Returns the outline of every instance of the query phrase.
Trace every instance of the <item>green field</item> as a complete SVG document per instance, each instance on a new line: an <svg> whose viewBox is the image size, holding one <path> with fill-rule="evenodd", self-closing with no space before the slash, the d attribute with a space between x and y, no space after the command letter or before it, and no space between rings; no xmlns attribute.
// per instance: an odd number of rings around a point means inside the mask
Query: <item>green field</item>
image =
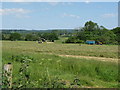
<svg viewBox="0 0 120 90"><path fill-rule="evenodd" d="M45 53L50 54L50 53L55 54L73 55L91 56L102 57L114 58L118 58L118 45L88 45L84 44L80 46L79 44L69 44L53 43L45 43L39 44L35 41L31 42L32 41L14 41L16 42L12 41L14 42L8 41L3 41L3 52L7 50L8 51L12 52L29 53L37 53L41 54Z"/></svg>
<svg viewBox="0 0 120 90"><path fill-rule="evenodd" d="M2 44L2 56L3 62L4 64L10 62L13 64L13 87L24 87L45 88L72 88L76 87L79 88L88 87L92 88L94 87L103 88L107 88L118 87L118 64L115 62L108 62L107 58L112 58L116 60L118 56L118 46L116 45L90 45L82 44L81 46L78 44L63 44L59 42L61 41L57 41L54 43L45 43L39 44L35 41L3 41ZM29 83L25 85L22 85L26 83L24 82L20 82L21 83L19 86L18 82L19 83L20 75L19 70L21 66L22 65L21 60L28 60L28 59L32 61L29 64L29 68L27 68L28 73L29 77ZM60 55L70 55L98 57L106 58L106 62L105 62L98 60L92 60L92 58L88 60L89 59L84 58L64 57L58 56Z"/></svg>

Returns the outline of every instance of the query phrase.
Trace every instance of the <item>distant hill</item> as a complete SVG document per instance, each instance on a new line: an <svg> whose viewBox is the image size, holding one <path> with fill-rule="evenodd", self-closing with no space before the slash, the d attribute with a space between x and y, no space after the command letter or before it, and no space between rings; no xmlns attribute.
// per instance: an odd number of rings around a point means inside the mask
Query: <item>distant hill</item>
<svg viewBox="0 0 120 90"><path fill-rule="evenodd" d="M1 29L0 32L1 30L3 34L7 34L15 32L20 33L33 33L38 32L45 33L49 33L53 31L63 31L72 32L70 33L74 32L74 29L60 29L46 30L26 30L18 29L20 30L16 29Z"/></svg>

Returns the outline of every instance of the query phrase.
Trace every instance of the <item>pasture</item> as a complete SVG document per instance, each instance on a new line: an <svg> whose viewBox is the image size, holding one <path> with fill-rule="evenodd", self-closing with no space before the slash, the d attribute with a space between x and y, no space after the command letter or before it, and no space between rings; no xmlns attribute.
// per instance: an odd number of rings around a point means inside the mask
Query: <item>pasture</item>
<svg viewBox="0 0 120 90"><path fill-rule="evenodd" d="M13 42L9 41L3 41L3 52L7 50L9 53L9 51L11 52L30 53L40 53L44 54L42 53L47 54L45 53L50 54L56 54L71 55L75 55L90 56L100 57L113 58L118 58L118 45L92 45L82 44L81 46L78 44L69 44L53 43L47 43L39 44L35 41L11 41Z"/></svg>
<svg viewBox="0 0 120 90"><path fill-rule="evenodd" d="M110 62L112 61L107 60L107 58L112 58L113 60L117 60L118 54L118 46L116 45L90 45L82 44L81 46L78 44L63 44L58 42L60 41L53 43L45 43L39 44L35 41L2 41L2 56L3 64L10 62L13 64L13 86L14 88L23 87L28 87L33 88L31 87L38 88L94 88L92 87L99 88L109 88L118 87L118 66L117 61L116 61ZM27 69L29 77L29 81L23 82L19 82L20 78L20 74L19 69L20 68L22 64L19 60L28 60L28 59L32 61L29 64L29 68ZM59 56L62 55L83 56L97 57L96 59L88 58L90 59L82 58L69 57ZM104 58L108 61L105 61L97 60L97 58L101 58L100 57Z"/></svg>

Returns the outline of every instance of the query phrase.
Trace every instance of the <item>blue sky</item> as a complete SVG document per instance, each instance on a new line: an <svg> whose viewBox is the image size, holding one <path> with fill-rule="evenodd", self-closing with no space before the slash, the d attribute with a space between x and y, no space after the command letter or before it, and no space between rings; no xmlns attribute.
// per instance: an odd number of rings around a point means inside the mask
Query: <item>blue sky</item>
<svg viewBox="0 0 120 90"><path fill-rule="evenodd" d="M74 28L83 27L85 23L86 22L90 20L96 23L98 23L98 25L102 25L109 29L110 29L114 28L118 26L118 3L116 2L60 2L62 3L58 2L4 2L3 4L2 2L2 7L0 10L0 16L2 16L2 27L0 27L1 28L6 29L4 28L11 29L38 29L36 30L45 29L64 29L62 28L69 29L67 28L71 29Z"/></svg>

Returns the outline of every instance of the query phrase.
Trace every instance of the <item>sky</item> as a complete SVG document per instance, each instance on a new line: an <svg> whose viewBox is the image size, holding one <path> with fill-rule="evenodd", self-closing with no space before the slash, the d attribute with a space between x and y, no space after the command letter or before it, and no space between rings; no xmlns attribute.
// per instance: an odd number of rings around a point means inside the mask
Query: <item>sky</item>
<svg viewBox="0 0 120 90"><path fill-rule="evenodd" d="M91 20L101 26L101 25L109 29L110 29L114 28L118 26L118 2L91 2L88 1L84 2L4 2L2 3L2 7L0 10L0 16L3 18L0 18L2 22L0 22L0 28L5 29L28 29L37 30L56 29L71 29L81 27L83 27L86 22Z"/></svg>

